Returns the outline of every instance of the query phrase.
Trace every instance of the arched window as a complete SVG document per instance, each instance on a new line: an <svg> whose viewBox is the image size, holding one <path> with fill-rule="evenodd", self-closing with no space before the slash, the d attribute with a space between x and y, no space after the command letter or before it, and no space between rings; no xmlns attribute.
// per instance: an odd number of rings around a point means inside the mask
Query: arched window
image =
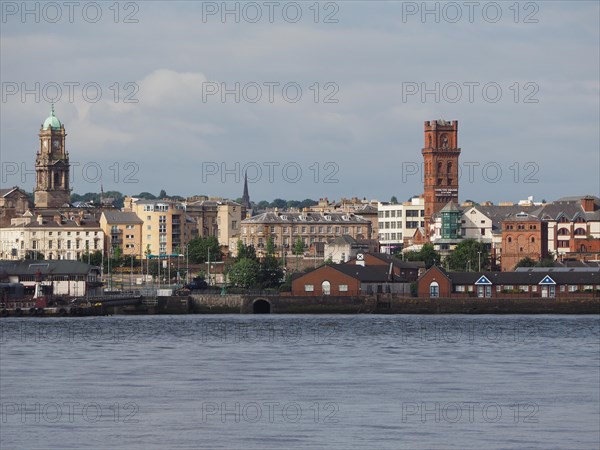
<svg viewBox="0 0 600 450"><path fill-rule="evenodd" d="M330 282L326 280L322 282L322 291L323 295L330 295Z"/></svg>
<svg viewBox="0 0 600 450"><path fill-rule="evenodd" d="M531 243L534 243L535 241L535 237L531 237Z"/></svg>
<svg viewBox="0 0 600 450"><path fill-rule="evenodd" d="M569 235L569 231L568 228L560 228L558 231L558 235L562 236Z"/></svg>
<svg viewBox="0 0 600 450"><path fill-rule="evenodd" d="M586 234L586 230L583 228L577 228L574 233L574 234L578 236L582 236Z"/></svg>
<svg viewBox="0 0 600 450"><path fill-rule="evenodd" d="M451 173L452 167L452 162L447 162L447 173Z"/></svg>
<svg viewBox="0 0 600 450"><path fill-rule="evenodd" d="M443 163L439 162L437 164L437 170L438 174L441 173L442 169L442 164Z"/></svg>
<svg viewBox="0 0 600 450"><path fill-rule="evenodd" d="M439 285L436 281L432 281L434 282L431 282L429 288L430 296L431 298L435 298L439 297Z"/></svg>
<svg viewBox="0 0 600 450"><path fill-rule="evenodd" d="M507 240L508 243L511 243L512 242L512 238L510 237L508 237Z"/></svg>
<svg viewBox="0 0 600 450"><path fill-rule="evenodd" d="M586 252L586 246L582 244L580 247L580 252Z"/></svg>

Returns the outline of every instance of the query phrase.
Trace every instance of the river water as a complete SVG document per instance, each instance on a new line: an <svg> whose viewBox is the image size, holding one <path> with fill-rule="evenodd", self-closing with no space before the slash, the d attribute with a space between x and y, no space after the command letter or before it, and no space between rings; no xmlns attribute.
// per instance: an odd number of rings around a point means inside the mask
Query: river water
<svg viewBox="0 0 600 450"><path fill-rule="evenodd" d="M85 318L12 318L0 320L0 449L8 449L360 449L598 449L600 445L600 319L596 316L321 316L293 315L271 316L195 315Z"/></svg>

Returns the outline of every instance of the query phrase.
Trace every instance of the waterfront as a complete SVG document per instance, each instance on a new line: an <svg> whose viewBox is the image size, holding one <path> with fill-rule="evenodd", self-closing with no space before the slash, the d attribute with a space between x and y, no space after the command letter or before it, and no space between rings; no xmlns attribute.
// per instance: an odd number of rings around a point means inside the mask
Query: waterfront
<svg viewBox="0 0 600 450"><path fill-rule="evenodd" d="M187 315L169 316L3 319L0 323L0 356L1 448L187 449L370 448L376 449L549 448L592 449L600 445L600 319L596 316L383 316L379 315L327 316L288 315L282 316Z"/></svg>

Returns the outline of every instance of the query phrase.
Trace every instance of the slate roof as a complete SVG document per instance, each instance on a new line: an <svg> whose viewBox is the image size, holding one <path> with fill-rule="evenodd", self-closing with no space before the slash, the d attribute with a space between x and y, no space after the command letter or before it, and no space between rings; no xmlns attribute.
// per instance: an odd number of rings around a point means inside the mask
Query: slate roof
<svg viewBox="0 0 600 450"><path fill-rule="evenodd" d="M489 272L445 272L447 276L451 279L453 284L464 285L474 285L481 276L485 276L493 285L523 285L538 284L548 275L558 284L591 284L600 284L600 269L593 271L553 271L549 270L543 271Z"/></svg>
<svg viewBox="0 0 600 450"><path fill-rule="evenodd" d="M102 212L108 224L142 224L143 222L137 215L137 214L133 212L107 210Z"/></svg>
<svg viewBox="0 0 600 450"><path fill-rule="evenodd" d="M292 275L292 280L296 280L308 274L328 267L338 271L348 276L356 279L362 283L375 283L406 282L403 278L393 274L389 275L389 268L386 266L364 266L352 264L331 264L327 266L322 266L306 273L297 273Z"/></svg>
<svg viewBox="0 0 600 450"><path fill-rule="evenodd" d="M398 258L392 255L385 253L367 253L384 262L389 266L389 263L393 263L396 267L400 268L417 269L426 267L424 261L405 261Z"/></svg>
<svg viewBox="0 0 600 450"><path fill-rule="evenodd" d="M328 213L306 212L302 213L296 212L266 212L241 221L244 223L255 223L259 224L264 223L300 224L304 223L323 224L329 224L333 223L340 224L348 223L355 224L370 224L370 221L352 213L342 213L334 212Z"/></svg>
<svg viewBox="0 0 600 450"><path fill-rule="evenodd" d="M0 269L8 275L13 276L35 275L38 271L43 275L87 275L91 269L100 269L96 266L92 266L80 261L68 260L52 260L40 261L0 261Z"/></svg>

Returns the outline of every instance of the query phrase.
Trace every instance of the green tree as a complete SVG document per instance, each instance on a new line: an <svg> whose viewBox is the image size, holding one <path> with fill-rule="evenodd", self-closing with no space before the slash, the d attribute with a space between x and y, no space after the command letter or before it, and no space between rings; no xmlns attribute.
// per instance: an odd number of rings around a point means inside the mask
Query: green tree
<svg viewBox="0 0 600 450"><path fill-rule="evenodd" d="M518 262L515 267L534 267L536 264L536 262L532 259L529 257L525 257Z"/></svg>
<svg viewBox="0 0 600 450"><path fill-rule="evenodd" d="M163 189L162 189L159 194L158 197L159 199L163 199L168 198L168 196L165 190Z"/></svg>
<svg viewBox="0 0 600 450"><path fill-rule="evenodd" d="M139 194L134 196L134 197L149 200L155 200L156 198L156 196L148 192L142 192Z"/></svg>
<svg viewBox="0 0 600 450"><path fill-rule="evenodd" d="M275 245L272 236L269 236L268 240L267 238L266 251L266 255L269 256L274 256L275 254Z"/></svg>
<svg viewBox="0 0 600 450"><path fill-rule="evenodd" d="M199 237L195 238L189 241L188 246L188 253L190 262L197 264L203 264L208 261L209 254L210 252L210 261L222 261L222 256L219 243L216 237L212 236L207 238Z"/></svg>
<svg viewBox="0 0 600 450"><path fill-rule="evenodd" d="M537 262L536 267L553 267L554 265L554 259L551 257L547 257Z"/></svg>
<svg viewBox="0 0 600 450"><path fill-rule="evenodd" d="M263 288L273 288L278 287L282 283L283 271L280 263L274 255L267 254L260 263L259 285Z"/></svg>
<svg viewBox="0 0 600 450"><path fill-rule="evenodd" d="M318 203L317 201L310 199L305 199L300 203L300 207L302 208L306 208L317 205Z"/></svg>
<svg viewBox="0 0 600 450"><path fill-rule="evenodd" d="M295 242L293 251L295 255L302 255L304 252L304 244L301 238L302 237L297 237L296 241Z"/></svg>
<svg viewBox="0 0 600 450"><path fill-rule="evenodd" d="M263 200L259 202L258 202L257 206L256 204L257 209L262 210L264 210L269 207L269 202Z"/></svg>
<svg viewBox="0 0 600 450"><path fill-rule="evenodd" d="M283 209L287 207L287 201L280 198L275 198L272 203L271 201L270 207L276 208Z"/></svg>
<svg viewBox="0 0 600 450"><path fill-rule="evenodd" d="M482 243L473 239L467 239L460 242L457 246L447 258L447 262L451 270L461 271L472 270L478 270L478 265L481 261L481 270L488 270L490 265L489 256L486 246Z"/></svg>
<svg viewBox="0 0 600 450"><path fill-rule="evenodd" d="M228 276L231 283L243 288L250 288L256 286L259 281L260 264L255 260L244 258L236 262L228 273Z"/></svg>
<svg viewBox="0 0 600 450"><path fill-rule="evenodd" d="M257 259L255 248L252 246L247 246L240 240L238 240L237 245L237 255L236 260L238 261L245 258L255 260L255 262L258 258Z"/></svg>
<svg viewBox="0 0 600 450"><path fill-rule="evenodd" d="M27 250L24 257L25 260L44 260L46 256L42 253L38 251L34 250Z"/></svg>
<svg viewBox="0 0 600 450"><path fill-rule="evenodd" d="M390 200L390 203L394 204L398 204L398 200L396 196L392 196Z"/></svg>
<svg viewBox="0 0 600 450"><path fill-rule="evenodd" d="M122 266L123 264L123 252L120 246L113 247L113 248L111 256L111 266L116 267Z"/></svg>
<svg viewBox="0 0 600 450"><path fill-rule="evenodd" d="M89 254L89 264L93 266L98 266L99 268L102 264L103 259L102 255L102 251L98 250L97 250L90 253ZM87 253L81 255L80 261L87 263L88 261L88 257Z"/></svg>
<svg viewBox="0 0 600 450"><path fill-rule="evenodd" d="M403 254L403 258L408 261L423 261L427 269L435 264L439 264L441 260L441 256L434 248L433 243L427 243L418 251L408 251Z"/></svg>

